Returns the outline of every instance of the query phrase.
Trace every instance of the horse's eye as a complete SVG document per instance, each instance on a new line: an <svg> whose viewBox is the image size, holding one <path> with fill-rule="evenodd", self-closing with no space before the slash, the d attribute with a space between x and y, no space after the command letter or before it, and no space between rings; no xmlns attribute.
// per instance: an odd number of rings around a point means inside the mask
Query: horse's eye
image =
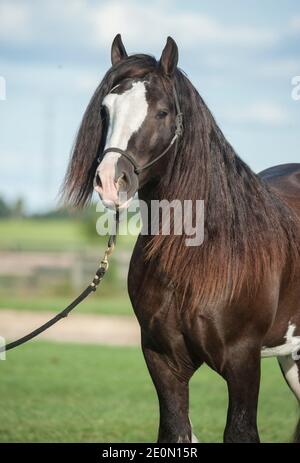
<svg viewBox="0 0 300 463"><path fill-rule="evenodd" d="M162 110L158 112L156 116L156 119L162 119L166 117L168 113L167 111Z"/></svg>

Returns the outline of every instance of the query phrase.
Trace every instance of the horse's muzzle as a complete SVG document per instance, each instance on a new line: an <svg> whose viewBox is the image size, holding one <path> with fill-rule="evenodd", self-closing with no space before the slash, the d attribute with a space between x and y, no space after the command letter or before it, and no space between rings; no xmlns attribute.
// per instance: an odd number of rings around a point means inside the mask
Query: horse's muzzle
<svg viewBox="0 0 300 463"><path fill-rule="evenodd" d="M111 208L126 208L138 189L139 185L138 178L134 171L133 167L126 159L122 158L115 159L107 157L100 163L95 174L94 183L94 188L100 197L105 206Z"/></svg>

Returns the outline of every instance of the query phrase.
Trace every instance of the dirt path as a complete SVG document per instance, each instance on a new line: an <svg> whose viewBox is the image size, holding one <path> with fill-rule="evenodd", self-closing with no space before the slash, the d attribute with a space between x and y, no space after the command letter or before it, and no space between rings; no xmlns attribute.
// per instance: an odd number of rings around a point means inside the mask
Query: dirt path
<svg viewBox="0 0 300 463"><path fill-rule="evenodd" d="M140 333L138 324L135 318L131 316L113 316L86 314L72 314L67 318L62 320L45 332L36 339L40 339L63 342L72 342L122 346L132 346L139 345L140 339ZM0 335L8 340L14 340L28 333L44 323L55 315L54 313L46 312L23 311L7 309L0 309Z"/></svg>

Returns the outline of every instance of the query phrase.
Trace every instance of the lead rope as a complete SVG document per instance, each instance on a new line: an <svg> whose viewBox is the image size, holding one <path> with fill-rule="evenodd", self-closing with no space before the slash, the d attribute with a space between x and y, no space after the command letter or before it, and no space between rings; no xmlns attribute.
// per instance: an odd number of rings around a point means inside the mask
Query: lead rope
<svg viewBox="0 0 300 463"><path fill-rule="evenodd" d="M45 331L56 323L63 318L67 317L70 312L74 309L93 292L97 290L98 285L100 284L106 273L109 267L109 259L114 250L118 231L119 219L119 213L117 209L116 214L116 222L115 233L110 235L108 240L107 247L104 253L103 257L92 281L80 295L75 299L63 310L54 317L44 324L38 328L26 335L12 342L0 347L0 353L10 350L27 342L40 334Z"/></svg>

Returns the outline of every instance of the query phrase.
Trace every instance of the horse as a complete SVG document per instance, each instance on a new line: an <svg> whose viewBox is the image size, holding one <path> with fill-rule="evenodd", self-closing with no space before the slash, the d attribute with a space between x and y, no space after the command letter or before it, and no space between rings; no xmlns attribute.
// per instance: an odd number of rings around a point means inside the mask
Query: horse
<svg viewBox="0 0 300 463"><path fill-rule="evenodd" d="M229 400L226 425L224 431L224 442L260 442L257 424L257 410L260 380L261 357L277 357L283 374L295 396L300 400L300 163L277 166L257 174L238 156L223 134L205 103L186 75L178 66L178 48L176 42L169 36L159 60L145 54L128 55L119 33L113 40L111 48L111 67L96 90L85 112L70 159L63 186L64 199L76 207L86 206L95 190L106 204L121 209L129 206L121 197L124 191L129 199L138 193L138 198L150 207L153 201L191 200L193 205L199 199L204 200L203 242L196 246L186 246L187 234L142 233L138 236L131 259L128 276L128 293L141 330L141 348L158 397L160 414L158 437L159 443L196 442L189 416L189 382L193 374L205 363L226 380ZM295 442L300 442L300 420L294 435ZM193 208L192 217L197 219Z"/></svg>

